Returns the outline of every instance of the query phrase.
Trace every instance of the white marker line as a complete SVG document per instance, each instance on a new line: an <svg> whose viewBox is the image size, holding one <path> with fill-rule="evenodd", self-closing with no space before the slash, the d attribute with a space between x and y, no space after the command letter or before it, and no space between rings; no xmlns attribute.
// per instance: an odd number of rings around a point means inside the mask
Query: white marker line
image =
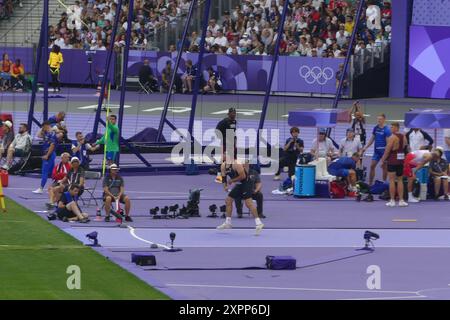
<svg viewBox="0 0 450 320"><path fill-rule="evenodd" d="M215 288L219 288L242 289L250 289L273 290L277 290L300 291L309 291L340 292L347 292L370 293L379 293L402 294L407 294L418 295L418 292L408 291L391 291L369 290L347 289L341 289L319 288L309 288L275 287L267 287L245 286L240 286L218 285L212 285L190 284L178 284L168 283L167 286L180 287L192 287Z"/></svg>
<svg viewBox="0 0 450 320"><path fill-rule="evenodd" d="M426 296L418 295L416 296L407 296L389 297L380 297L362 298L355 298L341 299L337 299L340 300L388 300L407 299L412 299L423 298L427 298Z"/></svg>
<svg viewBox="0 0 450 320"><path fill-rule="evenodd" d="M170 249L170 247L160 244L149 241L142 238L141 238L135 234L135 229L133 227L129 226L126 227L130 230L130 234L136 239L146 243L151 244L149 245L155 244L159 247L166 249Z"/></svg>

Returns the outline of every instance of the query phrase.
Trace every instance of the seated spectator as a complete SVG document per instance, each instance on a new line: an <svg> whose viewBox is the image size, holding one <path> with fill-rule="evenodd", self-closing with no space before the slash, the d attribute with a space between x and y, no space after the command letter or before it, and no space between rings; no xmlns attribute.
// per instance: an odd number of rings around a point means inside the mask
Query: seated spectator
<svg viewBox="0 0 450 320"><path fill-rule="evenodd" d="M24 76L25 72L23 64L22 64L20 59L16 59L15 63L11 66L10 74L11 76L11 85L14 91L18 92L22 92L25 88L25 78Z"/></svg>
<svg viewBox="0 0 450 320"><path fill-rule="evenodd" d="M193 88L193 84L195 80L196 73L197 71L195 66L193 66L192 59L191 61L190 59L186 61L186 69L184 73L181 77L183 84L183 93L192 93Z"/></svg>
<svg viewBox="0 0 450 320"><path fill-rule="evenodd" d="M328 169L328 173L333 176L345 178L348 184L348 190L352 192L356 192L357 191L356 187L357 177L355 169L356 169L356 165L360 159L359 153L355 153L350 157L341 157L335 160L329 164Z"/></svg>
<svg viewBox="0 0 450 320"><path fill-rule="evenodd" d="M285 144L283 148L284 156L280 159L278 171L275 174L274 180L280 180L280 173L282 169L286 166L288 166L288 176L291 177L295 174L295 168L297 160L299 154L303 153L304 145L303 140L299 138L299 128L293 126L290 130L291 137L287 139Z"/></svg>
<svg viewBox="0 0 450 320"><path fill-rule="evenodd" d="M339 148L339 156L342 157L351 157L353 154L358 153L363 149L362 145L359 139L356 139L355 134L352 128L348 128L346 134L346 138L342 138Z"/></svg>
<svg viewBox="0 0 450 320"><path fill-rule="evenodd" d="M15 137L14 136L13 125L11 121L7 120L8 121L3 122L3 128L2 126L3 132L3 138L0 145L0 155L1 157L5 157L7 152Z"/></svg>
<svg viewBox="0 0 450 320"><path fill-rule="evenodd" d="M67 174L61 181L58 187L53 188L53 195L55 200L58 201L60 197L63 192L67 192L72 185L76 185L79 187L78 198L83 194L84 190L85 177L85 173L84 169L80 167L80 160L76 157L72 157L70 163L71 167Z"/></svg>
<svg viewBox="0 0 450 320"><path fill-rule="evenodd" d="M77 221L81 223L86 223L90 221L87 213L82 213L82 212L77 202L78 200L79 188L80 187L74 184L67 191L62 194L60 199L58 202L56 213L59 219L63 220L65 222L73 222Z"/></svg>
<svg viewBox="0 0 450 320"><path fill-rule="evenodd" d="M318 139L316 137L312 142L312 146L311 153L314 157L315 159L322 158L326 158L328 162L332 160L331 159L336 155L334 155L335 151L333 143L330 138L326 137L327 131L324 127L319 130L319 134Z"/></svg>
<svg viewBox="0 0 450 320"><path fill-rule="evenodd" d="M249 178L252 184L252 199L256 201L258 217L261 218L267 218L263 213L263 201L262 184L260 174L255 170L250 168L247 163L246 169L249 173ZM237 198L235 201L236 210L239 218L242 218L243 213L242 211L243 207L241 198Z"/></svg>
<svg viewBox="0 0 450 320"><path fill-rule="evenodd" d="M449 186L449 164L446 159L443 158L443 154L444 152L442 147L437 147L435 151L440 157L437 159L433 159L430 163L430 174L434 182L434 186L435 200L439 200L439 196L442 184L442 186L444 196L444 200L449 200L449 194L448 196Z"/></svg>
<svg viewBox="0 0 450 320"><path fill-rule="evenodd" d="M13 63L9 58L8 54L4 53L2 57L2 61L0 61L0 90L3 91L8 90L11 85L10 81L11 79L11 73L10 75L12 65Z"/></svg>
<svg viewBox="0 0 450 320"><path fill-rule="evenodd" d="M203 93L205 94L209 92L216 93L221 90L221 82L219 73L215 71L212 67L209 67L207 71L208 71L208 80L207 78L206 84L203 89Z"/></svg>
<svg viewBox="0 0 450 320"><path fill-rule="evenodd" d="M411 152L413 152L419 150L423 150L426 148L431 148L434 142L433 138L428 134L428 133L421 129L417 128L411 128L406 134L406 138Z"/></svg>
<svg viewBox="0 0 450 320"><path fill-rule="evenodd" d="M445 151L445 156L448 162L450 162L450 129L444 129L444 133Z"/></svg>
<svg viewBox="0 0 450 320"><path fill-rule="evenodd" d="M8 148L7 151L6 163L5 163L2 168L8 171L11 167L12 163L14 157L25 157L31 149L32 143L32 139L28 131L28 125L24 123L20 124L18 133ZM8 122L10 121L5 121Z"/></svg>
<svg viewBox="0 0 450 320"><path fill-rule="evenodd" d="M142 85L147 87L151 89L153 91L158 91L158 82L155 78L153 74L152 68L150 67L150 63L148 59L145 59L142 66L139 71L139 80Z"/></svg>
<svg viewBox="0 0 450 320"><path fill-rule="evenodd" d="M172 66L172 62L170 60L166 62L166 67L163 69L162 74L162 88L164 92L167 92L169 90L170 84L173 74Z"/></svg>
<svg viewBox="0 0 450 320"><path fill-rule="evenodd" d="M59 164L54 167L51 176L53 180L53 184L48 187L49 201L46 205L48 209L53 208L59 194L63 189L62 181L63 181L69 171L71 167L69 162L70 158L70 153L62 153L61 156L61 160Z"/></svg>
<svg viewBox="0 0 450 320"><path fill-rule="evenodd" d="M72 141L71 152L72 150L72 156L78 158L80 161L80 166L85 170L89 170L89 165L91 161L90 156L86 153L89 151L93 152L100 148L100 144L95 147L88 143L83 135L83 133L78 131L75 135L77 139Z"/></svg>
<svg viewBox="0 0 450 320"><path fill-rule="evenodd" d="M105 222L110 222L110 214L113 202L119 201L121 203L125 204L125 220L129 222L133 222L130 216L131 203L129 197L125 195L124 182L123 178L118 174L119 168L115 163L110 166L110 174L105 176L103 183L103 196L105 208Z"/></svg>

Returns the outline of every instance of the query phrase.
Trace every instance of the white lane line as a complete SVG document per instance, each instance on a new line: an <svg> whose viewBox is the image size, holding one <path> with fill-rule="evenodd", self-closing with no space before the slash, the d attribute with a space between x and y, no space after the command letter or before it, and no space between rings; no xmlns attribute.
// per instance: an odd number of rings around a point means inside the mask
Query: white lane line
<svg viewBox="0 0 450 320"><path fill-rule="evenodd" d="M151 245L156 244L158 247L166 249L170 249L170 247L160 244L149 241L140 237L135 234L135 229L133 227L129 226L126 227L130 230L130 234L136 239L149 244Z"/></svg>
<svg viewBox="0 0 450 320"><path fill-rule="evenodd" d="M140 191L128 190L127 188L127 192L129 193L133 193L152 194L179 194L186 195L189 193L185 192L181 192L165 191ZM35 190L32 188L26 188L12 187L8 187L8 190L30 190L28 191ZM96 192L104 192L101 190L96 190Z"/></svg>
<svg viewBox="0 0 450 320"><path fill-rule="evenodd" d="M423 298L427 298L427 297L422 295L418 295L416 296L407 296L381 297L362 298L356 298L340 299L337 300L388 300L407 299L412 299Z"/></svg>
<svg viewBox="0 0 450 320"><path fill-rule="evenodd" d="M178 287L190 287L213 288L219 288L242 289L246 289L269 290L276 290L299 291L303 291L326 292L342 292L365 293L382 293L397 294L420 295L418 291L399 291L377 290L348 289L324 288L304 288L282 287L269 287L247 286L218 285L198 284L186 284L168 283L167 286Z"/></svg>

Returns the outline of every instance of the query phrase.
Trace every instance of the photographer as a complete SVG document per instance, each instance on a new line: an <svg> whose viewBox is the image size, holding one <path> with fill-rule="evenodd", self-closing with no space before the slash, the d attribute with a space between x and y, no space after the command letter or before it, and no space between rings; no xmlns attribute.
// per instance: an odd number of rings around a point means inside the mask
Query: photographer
<svg viewBox="0 0 450 320"><path fill-rule="evenodd" d="M88 170L89 170L89 164L91 160L87 153L89 151L93 152L97 150L101 146L97 145L96 147L91 146L90 144L86 142L85 138L82 133L82 132L77 131L79 132L76 132L76 140L72 140L71 152L72 150L72 156L78 158L80 161L80 165L83 169Z"/></svg>
<svg viewBox="0 0 450 320"><path fill-rule="evenodd" d="M289 170L288 172L288 176L291 177L295 174L295 168L297 160L299 154L303 153L304 145L303 140L299 138L299 128L293 126L290 130L291 137L287 139L285 145L283 149L284 153L284 157L280 158L279 166L278 170L275 175L274 180L280 180L280 173L284 166L288 166Z"/></svg>

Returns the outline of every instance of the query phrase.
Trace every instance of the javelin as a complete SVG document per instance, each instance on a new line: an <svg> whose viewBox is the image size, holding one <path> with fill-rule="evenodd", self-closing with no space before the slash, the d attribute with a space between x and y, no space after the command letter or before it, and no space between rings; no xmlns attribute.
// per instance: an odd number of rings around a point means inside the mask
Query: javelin
<svg viewBox="0 0 450 320"><path fill-rule="evenodd" d="M69 10L73 12L73 10L69 9L69 7L60 0L57 0L57 2L58 2L67 10ZM80 18L79 21L85 26L89 29L90 29L90 26L88 25Z"/></svg>

